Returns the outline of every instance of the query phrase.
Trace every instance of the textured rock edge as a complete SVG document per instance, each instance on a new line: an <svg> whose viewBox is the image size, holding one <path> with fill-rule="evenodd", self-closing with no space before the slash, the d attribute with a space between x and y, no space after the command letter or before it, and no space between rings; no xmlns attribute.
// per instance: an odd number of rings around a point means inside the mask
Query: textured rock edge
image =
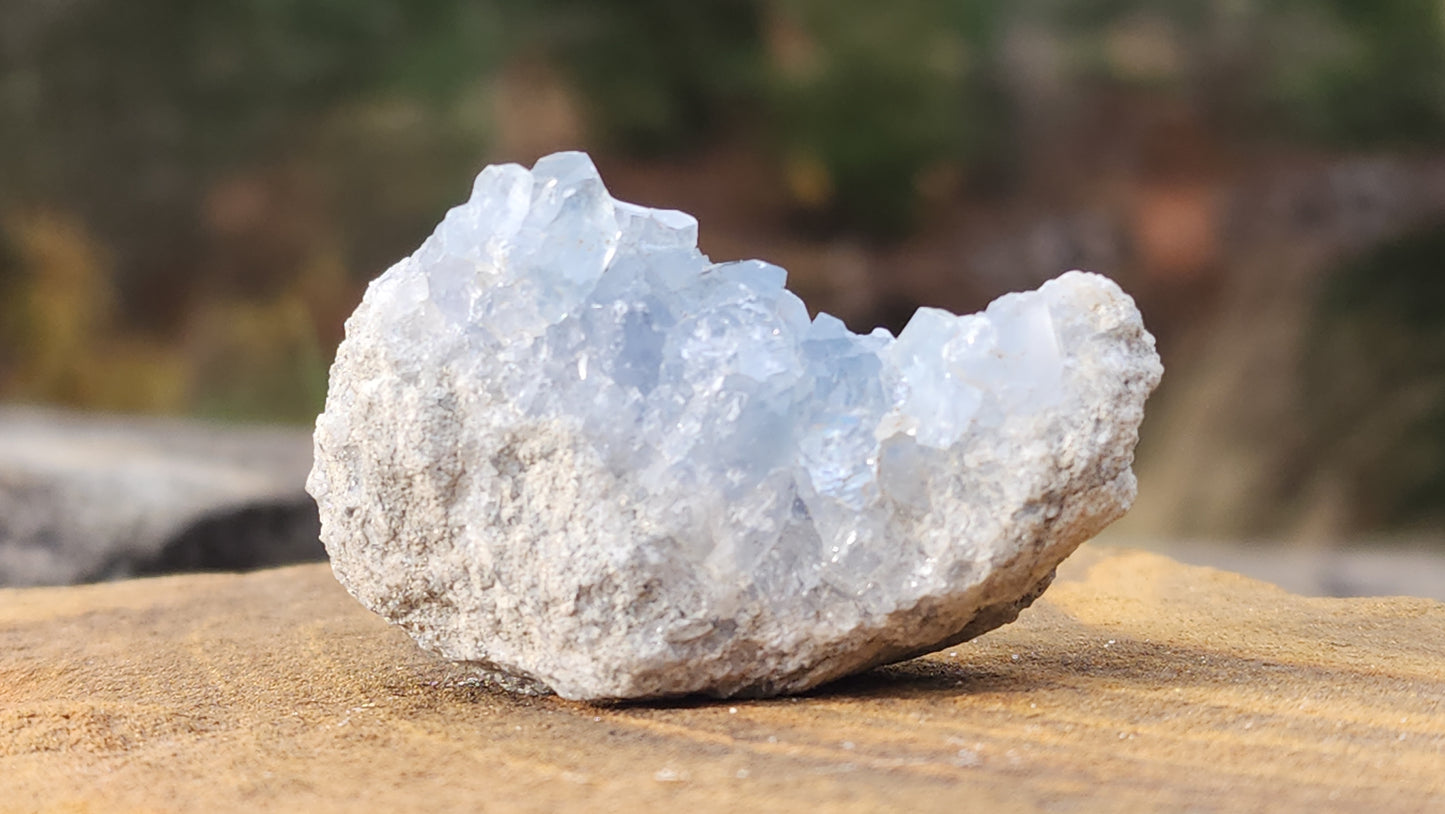
<svg viewBox="0 0 1445 814"><path fill-rule="evenodd" d="M650 672L612 663L610 678L595 662L582 681L573 681L555 670L539 672L522 665L470 659L457 653L424 610L400 608L395 596L378 595L373 584L353 576L376 577L376 564L355 561L345 540L328 542L338 579L365 604L405 628L423 647L471 665L510 689L536 692L547 686L565 697L597 701L700 693L718 696L762 696L802 691L835 678L958 643L1010 621L1046 588L1054 568L1080 544L1122 514L1135 496L1135 480L1129 468L1145 399L1159 377L1157 358L1131 299L1111 281L1096 275L1083 275L1107 291L1090 314L1095 334L1123 345L1136 380L1113 382L1104 401L1087 403L1089 416L1064 416L1094 425L1089 429L1071 424L1064 436L1071 439L1090 438L1099 426L1123 427L1126 431L1098 441L1086 467L1054 461L1055 476L1069 485L1022 508L1009 521L1024 528L1005 542L1006 560L993 562L987 578L961 592L945 596L926 596L894 613L898 621L872 626L861 634L812 651L808 657L761 676L699 676L680 684L676 662ZM569 457L573 443L548 432L555 440L543 444L562 456L535 449L532 463ZM323 434L317 433L317 466L327 459ZM909 622L906 635L895 635L901 619ZM360 574L348 573L359 565Z"/></svg>

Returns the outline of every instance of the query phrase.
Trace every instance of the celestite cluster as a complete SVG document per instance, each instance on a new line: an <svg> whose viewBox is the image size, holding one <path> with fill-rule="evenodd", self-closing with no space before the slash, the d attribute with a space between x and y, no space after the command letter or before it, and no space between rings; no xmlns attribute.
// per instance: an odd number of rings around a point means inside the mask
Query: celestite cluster
<svg viewBox="0 0 1445 814"><path fill-rule="evenodd" d="M686 694L761 695L799 691L846 674L956 643L1011 620L1046 587L1058 561L1125 511L1136 491L1130 464L1145 400L1163 370L1131 299L1105 277L1072 271L1030 293L1006 295L975 316L921 308L896 339L882 329L859 336L825 313L811 319L779 267L758 261L713 263L696 249L697 222L686 214L614 201L585 153L559 153L526 168L491 165L421 248L376 279L348 324L316 431L315 466L307 486L320 505L324 537L338 579L365 605L407 630L421 645L519 688L550 689L572 699L614 699Z"/></svg>

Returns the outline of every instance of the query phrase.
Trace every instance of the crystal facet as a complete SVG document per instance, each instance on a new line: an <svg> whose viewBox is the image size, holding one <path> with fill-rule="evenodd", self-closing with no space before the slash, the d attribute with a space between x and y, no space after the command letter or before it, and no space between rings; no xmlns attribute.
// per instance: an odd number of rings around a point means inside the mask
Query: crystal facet
<svg viewBox="0 0 1445 814"><path fill-rule="evenodd" d="M761 695L798 691L840 676L964 640L1010 620L1046 587L1059 560L1126 510L1136 490L1130 464L1145 401L1163 371L1131 299L1104 277L1072 271L1032 292L1006 295L975 316L921 308L896 339L882 329L860 336L826 313L811 319L779 267L760 261L713 263L696 249L697 221L685 214L614 201L585 153L544 157L533 167L489 166L422 247L375 280L347 326L317 429L315 465L307 486L320 505L324 536L338 578L365 605L406 629L423 646L511 682L585 700L686 694Z"/></svg>

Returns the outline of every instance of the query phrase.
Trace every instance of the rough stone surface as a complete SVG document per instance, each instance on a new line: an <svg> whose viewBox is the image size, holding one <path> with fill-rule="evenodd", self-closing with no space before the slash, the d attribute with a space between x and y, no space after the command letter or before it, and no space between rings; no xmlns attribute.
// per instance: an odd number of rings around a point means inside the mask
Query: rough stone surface
<svg viewBox="0 0 1445 814"><path fill-rule="evenodd" d="M324 538L338 579L368 607L401 626L425 647L525 688L596 700L702 693L724 696L793 693L844 675L949 645L1010 621L1046 587L1057 563L1125 510L1136 492L1130 465L1144 403L1162 370L1133 302L1107 278L1072 271L1034 292L1004 296L976 316L922 308L896 339L882 330L860 337L826 314L811 320L779 268L757 261L714 264L696 250L696 222L684 213L646 209L611 199L587 156L571 152L542 159L532 171L513 165L488 167L478 178L470 202L453 210L420 249L376 279L347 325L315 436L316 462L307 486L320 505Z"/></svg>
<svg viewBox="0 0 1445 814"><path fill-rule="evenodd" d="M324 558L315 506L302 488L310 462L310 443L304 432L275 428L226 427L205 422L83 414L34 407L0 406L0 585L65 584L136 575L205 570L241 570Z"/></svg>
<svg viewBox="0 0 1445 814"><path fill-rule="evenodd" d="M63 588L0 590L0 812L339 812L536 814L540 812L685 812L689 814L923 812L1030 813L1439 812L1445 792L1445 604L1421 599L1307 599L1214 569L1187 567L1152 554L1098 549L1090 542L1061 565L1055 585L1016 622L955 648L844 680L795 700L600 706L509 694L474 681L463 668L430 656L346 595L323 565L308 565L244 575L193 575Z"/></svg>

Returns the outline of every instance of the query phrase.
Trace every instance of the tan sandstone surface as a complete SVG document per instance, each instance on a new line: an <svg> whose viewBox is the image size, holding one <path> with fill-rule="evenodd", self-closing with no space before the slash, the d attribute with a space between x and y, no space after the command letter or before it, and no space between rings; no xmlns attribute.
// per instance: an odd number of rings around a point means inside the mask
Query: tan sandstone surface
<svg viewBox="0 0 1445 814"><path fill-rule="evenodd" d="M838 683L804 697L742 702L697 701L606 707L505 694L431 658L344 593L323 564L249 574L167 577L78 587L0 590L0 811L677 811L689 813L771 811L1445 811L1445 604L1421 599L1307 599L1232 574L1181 565L1157 555L1086 547L1062 568L1059 581L1018 622L947 651Z"/></svg>

